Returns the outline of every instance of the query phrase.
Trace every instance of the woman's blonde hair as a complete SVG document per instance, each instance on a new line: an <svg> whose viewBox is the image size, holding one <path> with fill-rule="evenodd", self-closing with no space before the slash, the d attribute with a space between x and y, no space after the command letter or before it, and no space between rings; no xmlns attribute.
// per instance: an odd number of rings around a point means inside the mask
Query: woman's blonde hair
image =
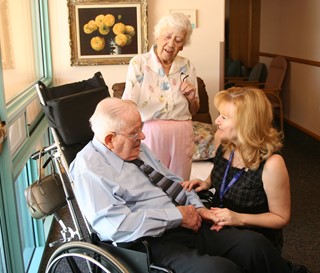
<svg viewBox="0 0 320 273"><path fill-rule="evenodd" d="M219 110L221 105L225 103L232 103L236 109L234 120L235 127L237 132L238 138L236 143L230 140L222 139L221 143L225 150L237 148L243 158L245 166L251 169L257 169L260 163L268 158L274 153L279 151L282 146L282 134L277 131L273 126L273 110L270 102L264 92L258 89L246 87L234 87L227 90L220 91L215 97L214 101L215 107Z"/></svg>

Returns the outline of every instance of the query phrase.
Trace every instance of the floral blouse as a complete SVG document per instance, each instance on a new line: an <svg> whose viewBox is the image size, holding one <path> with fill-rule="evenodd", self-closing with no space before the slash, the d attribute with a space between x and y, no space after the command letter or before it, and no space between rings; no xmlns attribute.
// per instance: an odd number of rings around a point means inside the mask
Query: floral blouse
<svg viewBox="0 0 320 273"><path fill-rule="evenodd" d="M191 82L196 88L196 97L198 97L197 79L194 66L191 65L189 60L183 57L177 55L174 60L168 75L165 74L164 70L155 53L155 49L156 45L153 45L150 51L144 54L138 55L131 59L128 70L126 85L122 98L131 100L137 103L143 122L154 119L175 120L191 120L191 115L189 109L189 102L181 92L180 89L181 84L184 79Z"/></svg>

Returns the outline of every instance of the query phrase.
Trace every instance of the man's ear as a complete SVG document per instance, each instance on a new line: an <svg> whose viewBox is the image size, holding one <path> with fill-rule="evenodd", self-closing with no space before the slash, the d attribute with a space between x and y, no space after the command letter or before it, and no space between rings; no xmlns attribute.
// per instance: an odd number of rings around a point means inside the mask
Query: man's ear
<svg viewBox="0 0 320 273"><path fill-rule="evenodd" d="M113 146L113 143L114 133L109 133L105 136L104 141L104 143L107 148L111 150L112 150Z"/></svg>

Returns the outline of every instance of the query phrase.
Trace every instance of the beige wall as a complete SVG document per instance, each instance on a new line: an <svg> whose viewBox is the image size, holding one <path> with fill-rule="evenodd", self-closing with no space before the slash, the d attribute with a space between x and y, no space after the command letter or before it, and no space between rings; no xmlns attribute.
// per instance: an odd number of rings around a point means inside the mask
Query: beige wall
<svg viewBox="0 0 320 273"><path fill-rule="evenodd" d="M211 102L214 95L220 88L221 71L223 67L224 54L223 50L224 34L224 0L217 0L213 1L205 0L174 0L148 0L148 37L151 45L153 42L153 27L160 17L171 9L197 9L197 27L193 33L191 45L185 47L181 54L187 57L193 62L196 67L198 75L204 79ZM49 0L52 48L53 70L54 85L59 85L88 78L97 71L101 71L110 90L113 83L126 80L127 65L80 66L74 67L70 66L70 58L69 35L67 0ZM210 107L213 118L217 115L211 103Z"/></svg>
<svg viewBox="0 0 320 273"><path fill-rule="evenodd" d="M195 65L198 73L205 81L210 98L210 109L214 119L216 112L212 104L212 99L214 95L221 87L222 72L224 59L223 45L224 41L224 0L211 1L207 0L148 0L148 35L150 44L153 44L153 27L160 17L170 9L197 9L197 27L194 31L191 45L184 49L181 54L191 59ZM298 0L261 0L261 27L260 50L262 52L277 54L314 61L320 61L320 37L318 30L320 23L320 0L308 0L304 1ZM313 66L290 62L288 72L284 86L283 96L285 117L289 121L320 138L320 68ZM54 80L54 84L58 85L87 78L97 71L101 71L109 88L114 82L125 81L127 65L114 65L70 67L69 33L67 0L49 0L52 45L52 49ZM270 58L262 57L261 61L269 64Z"/></svg>
<svg viewBox="0 0 320 273"><path fill-rule="evenodd" d="M319 14L320 10L320 1L316 0L308 0L304 1L298 0L261 0L261 27L260 52L270 53L313 61L320 62L320 37L319 32L320 18ZM303 64L294 62L290 62L282 96L284 104L284 112L285 118L297 126L302 128L320 139L320 67ZM271 59L263 57L261 61L268 63Z"/></svg>

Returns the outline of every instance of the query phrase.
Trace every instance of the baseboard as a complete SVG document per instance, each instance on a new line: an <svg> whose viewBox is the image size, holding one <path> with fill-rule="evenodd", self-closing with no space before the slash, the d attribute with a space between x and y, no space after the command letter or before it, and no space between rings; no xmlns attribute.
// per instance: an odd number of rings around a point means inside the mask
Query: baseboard
<svg viewBox="0 0 320 273"><path fill-rule="evenodd" d="M290 125L301 131L306 134L314 138L319 141L320 141L320 135L315 134L315 133L310 131L299 125L287 119L285 119L285 122Z"/></svg>

